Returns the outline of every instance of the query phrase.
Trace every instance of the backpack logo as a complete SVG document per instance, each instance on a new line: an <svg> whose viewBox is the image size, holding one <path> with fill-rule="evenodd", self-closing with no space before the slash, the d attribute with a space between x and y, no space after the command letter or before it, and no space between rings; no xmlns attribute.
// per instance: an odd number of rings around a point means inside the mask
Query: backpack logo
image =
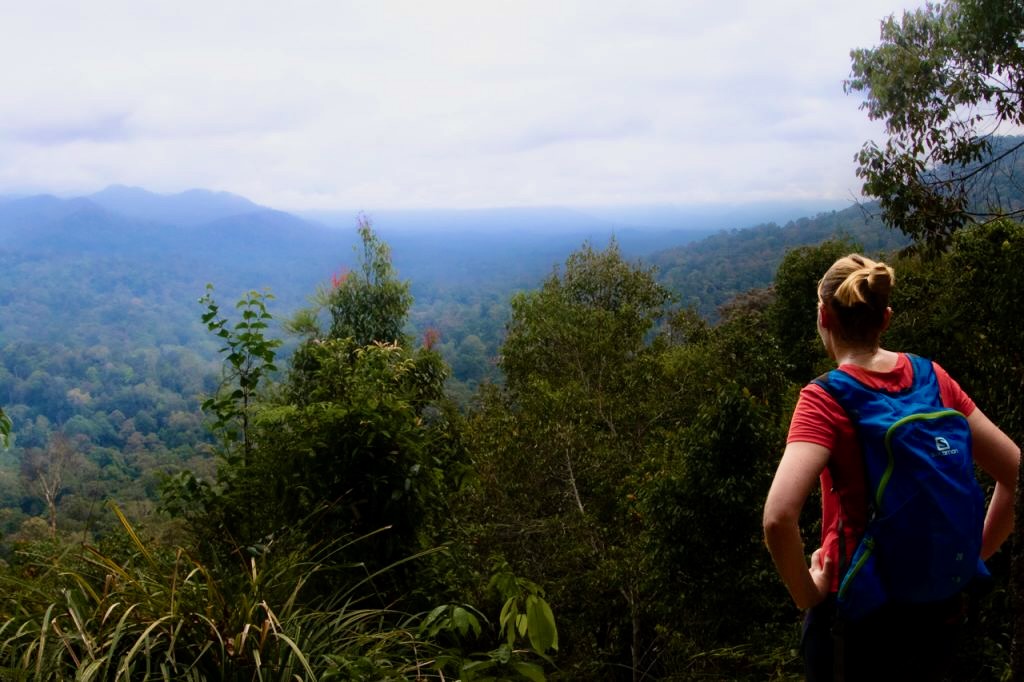
<svg viewBox="0 0 1024 682"><path fill-rule="evenodd" d="M952 448L947 439L938 435L935 439L935 443L936 453L932 456L949 456L958 454L959 450L955 448Z"/></svg>

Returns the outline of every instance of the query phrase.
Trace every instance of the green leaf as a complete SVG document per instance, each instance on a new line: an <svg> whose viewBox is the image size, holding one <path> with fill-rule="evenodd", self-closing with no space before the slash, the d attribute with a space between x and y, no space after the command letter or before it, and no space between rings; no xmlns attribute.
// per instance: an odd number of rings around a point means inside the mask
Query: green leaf
<svg viewBox="0 0 1024 682"><path fill-rule="evenodd" d="M461 674L468 679L473 679L467 676L473 676L490 668L495 665L495 660L489 659L487 660L482 660L472 661L463 665L460 670Z"/></svg>
<svg viewBox="0 0 1024 682"><path fill-rule="evenodd" d="M534 682L547 682L542 668L538 665L526 662L514 662L512 665L513 669L522 676Z"/></svg>
<svg viewBox="0 0 1024 682"><path fill-rule="evenodd" d="M532 595L527 601L528 636L532 647L537 651L543 653L549 649L558 650L558 635L553 613L546 601L542 598Z"/></svg>
<svg viewBox="0 0 1024 682"><path fill-rule="evenodd" d="M517 614L515 623L517 630L520 636L524 636L527 634L529 623L527 614Z"/></svg>
<svg viewBox="0 0 1024 682"><path fill-rule="evenodd" d="M454 606L452 609L452 621L461 636L467 636L471 630L478 637L481 632L481 627L479 621L473 613L460 606Z"/></svg>
<svg viewBox="0 0 1024 682"><path fill-rule="evenodd" d="M421 625L429 625L435 621L438 617L448 609L448 605L440 605L442 606L435 607L427 616L423 621Z"/></svg>

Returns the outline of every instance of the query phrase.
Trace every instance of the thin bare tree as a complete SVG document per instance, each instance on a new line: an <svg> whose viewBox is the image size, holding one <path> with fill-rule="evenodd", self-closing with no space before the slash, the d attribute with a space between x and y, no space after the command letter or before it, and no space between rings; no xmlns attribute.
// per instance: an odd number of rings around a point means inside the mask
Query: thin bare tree
<svg viewBox="0 0 1024 682"><path fill-rule="evenodd" d="M31 489L43 499L48 513L48 522L51 538L55 538L57 531L57 500L63 488L65 474L80 454L75 442L63 432L56 432L51 435L45 448L31 448L26 450L21 463L21 475Z"/></svg>

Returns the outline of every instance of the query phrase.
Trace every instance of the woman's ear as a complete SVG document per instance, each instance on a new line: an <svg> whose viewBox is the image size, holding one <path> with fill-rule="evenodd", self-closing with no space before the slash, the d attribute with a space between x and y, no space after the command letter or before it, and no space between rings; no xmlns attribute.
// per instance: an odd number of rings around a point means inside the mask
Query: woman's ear
<svg viewBox="0 0 1024 682"><path fill-rule="evenodd" d="M884 331L888 329L891 320L892 312L893 312L891 307L887 307L884 313L881 331Z"/></svg>
<svg viewBox="0 0 1024 682"><path fill-rule="evenodd" d="M830 325L830 318L827 312L826 306L819 304L818 309L818 325L823 329L828 329Z"/></svg>

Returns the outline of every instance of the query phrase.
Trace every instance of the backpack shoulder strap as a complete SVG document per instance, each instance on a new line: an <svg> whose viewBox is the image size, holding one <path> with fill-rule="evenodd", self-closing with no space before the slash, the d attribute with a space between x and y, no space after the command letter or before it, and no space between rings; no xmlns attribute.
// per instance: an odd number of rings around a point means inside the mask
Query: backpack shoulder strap
<svg viewBox="0 0 1024 682"><path fill-rule="evenodd" d="M913 390L917 391L922 390L933 392L936 397L936 404L942 405L940 389L938 383L938 379L931 360L912 354L908 353L907 356L911 363L913 371Z"/></svg>
<svg viewBox="0 0 1024 682"><path fill-rule="evenodd" d="M826 391L847 414L853 421L856 417L856 408L864 397L863 393L873 391L842 369L836 368L817 377L812 382Z"/></svg>

